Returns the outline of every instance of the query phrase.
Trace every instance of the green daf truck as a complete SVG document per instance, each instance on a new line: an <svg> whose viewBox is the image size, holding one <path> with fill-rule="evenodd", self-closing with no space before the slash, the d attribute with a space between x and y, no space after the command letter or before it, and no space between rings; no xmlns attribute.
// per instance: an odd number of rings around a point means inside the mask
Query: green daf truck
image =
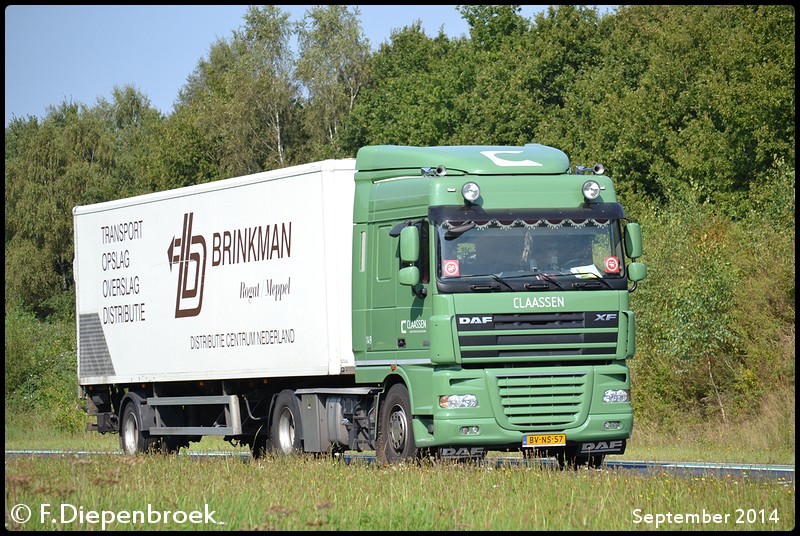
<svg viewBox="0 0 800 536"><path fill-rule="evenodd" d="M78 335L78 382L97 432L119 434L122 451L176 450L211 434L249 446L256 457L264 453L374 451L380 463L400 463L423 457L481 458L491 451L517 451L536 456L555 456L563 465L600 464L606 455L624 453L633 425L629 361L635 353L635 323L628 296L645 276L640 225L629 221L602 166L571 168L567 155L557 149L532 143L524 146L371 146L360 149L356 159L329 160L74 209Z"/></svg>

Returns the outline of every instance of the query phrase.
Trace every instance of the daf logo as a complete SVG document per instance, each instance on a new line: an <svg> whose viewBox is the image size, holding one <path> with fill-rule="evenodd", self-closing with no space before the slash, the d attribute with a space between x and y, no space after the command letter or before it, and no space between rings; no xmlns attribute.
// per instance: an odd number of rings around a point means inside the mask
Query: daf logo
<svg viewBox="0 0 800 536"><path fill-rule="evenodd" d="M590 442L582 443L581 448L581 454L592 453L621 453L623 448L624 443L623 440L616 440L612 441L608 441Z"/></svg>
<svg viewBox="0 0 800 536"><path fill-rule="evenodd" d="M459 324L466 325L476 325L488 324L492 323L492 316L477 316L469 317L465 316L458 318Z"/></svg>
<svg viewBox="0 0 800 536"><path fill-rule="evenodd" d="M449 447L441 447L438 452L442 458L458 458L462 459L483 457L485 453L483 447L474 447L470 448L464 447L457 448Z"/></svg>
<svg viewBox="0 0 800 536"><path fill-rule="evenodd" d="M601 322L612 321L616 319L618 314L614 313L599 313L601 314L596 314L595 322L596 321Z"/></svg>

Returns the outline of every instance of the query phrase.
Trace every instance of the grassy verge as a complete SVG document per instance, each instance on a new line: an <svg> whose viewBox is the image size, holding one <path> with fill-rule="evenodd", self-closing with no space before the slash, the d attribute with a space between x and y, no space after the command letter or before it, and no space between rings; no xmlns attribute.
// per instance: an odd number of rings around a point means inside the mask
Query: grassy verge
<svg viewBox="0 0 800 536"><path fill-rule="evenodd" d="M464 464L424 464L420 466L380 466L301 456L244 462L237 458L199 460L184 456L97 457L89 458L6 459L6 528L30 530L374 530L650 530L654 529L789 530L795 526L794 487L772 481L751 481L745 478L648 477L623 471L560 471L539 466L493 467ZM31 509L31 519L21 524L19 503Z"/></svg>
<svg viewBox="0 0 800 536"><path fill-rule="evenodd" d="M303 456L246 461L238 457L198 459L187 456L99 456L92 457L10 458L5 460L6 528L24 530L564 530L789 530L795 526L794 484L727 476L701 478L666 474L645 476L627 471L604 470L559 471L540 466L480 466L444 463L386 467ZM678 432L661 430L638 423L626 454L608 459L794 464L794 418L785 405L776 405L775 414L768 411L753 420L732 426L687 425ZM6 412L6 449L118 451L118 436L86 432L63 434ZM206 438L190 447L192 451L239 450L219 438ZM31 518L22 524L20 516L30 509Z"/></svg>

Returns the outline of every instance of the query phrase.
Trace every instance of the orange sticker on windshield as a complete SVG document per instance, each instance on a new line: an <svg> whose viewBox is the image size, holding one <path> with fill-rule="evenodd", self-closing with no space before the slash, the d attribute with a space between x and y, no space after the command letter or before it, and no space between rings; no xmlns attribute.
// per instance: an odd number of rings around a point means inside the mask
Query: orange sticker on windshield
<svg viewBox="0 0 800 536"><path fill-rule="evenodd" d="M605 269L606 273L620 273L620 267L619 258L615 257L606 257L604 261Z"/></svg>

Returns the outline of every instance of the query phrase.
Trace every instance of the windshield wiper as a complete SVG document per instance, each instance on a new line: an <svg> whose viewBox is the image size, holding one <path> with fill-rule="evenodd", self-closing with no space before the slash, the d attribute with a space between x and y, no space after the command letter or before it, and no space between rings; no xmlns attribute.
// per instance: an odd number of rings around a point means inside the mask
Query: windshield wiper
<svg viewBox="0 0 800 536"><path fill-rule="evenodd" d="M539 273L537 276L551 283L558 288L564 291L564 287L556 281L556 280L552 277L560 275L565 275L563 274L552 274ZM526 284L526 288L528 288L527 286Z"/></svg>
<svg viewBox="0 0 800 536"><path fill-rule="evenodd" d="M574 288L585 288L589 289L594 288L605 288L612 289L611 285L606 281L599 277L595 277L590 281L585 281L573 282L571 286Z"/></svg>
<svg viewBox="0 0 800 536"><path fill-rule="evenodd" d="M459 237L465 232L475 227L477 223L473 222L469 222L459 226L451 228L446 231L444 236L445 240L452 240Z"/></svg>
<svg viewBox="0 0 800 536"><path fill-rule="evenodd" d="M494 280L508 288L511 292L515 290L511 285L502 278L496 274L493 273L489 274L472 274L461 277L469 278L478 277L492 277ZM498 288L491 285L480 285L474 284L469 286L471 289L476 291L481 290L495 290Z"/></svg>
<svg viewBox="0 0 800 536"><path fill-rule="evenodd" d="M612 289L613 287L605 280L602 277L595 274L590 274L582 273L580 275L587 276L591 276L587 278L585 277L580 279L592 279L589 281L580 281L572 282L570 286L573 288L584 288L588 289L599 288L603 288ZM579 275L573 272L568 273L562 272L551 274L538 274L538 275L562 289L565 288L556 281L557 278L568 277L575 277Z"/></svg>

